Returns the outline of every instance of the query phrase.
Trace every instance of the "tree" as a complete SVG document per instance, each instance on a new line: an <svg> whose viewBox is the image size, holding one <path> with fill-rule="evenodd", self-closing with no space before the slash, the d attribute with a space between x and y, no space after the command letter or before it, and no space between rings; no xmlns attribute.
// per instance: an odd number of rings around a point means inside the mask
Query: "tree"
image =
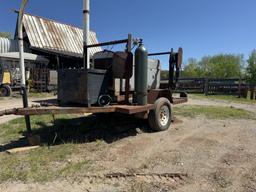
<svg viewBox="0 0 256 192"><path fill-rule="evenodd" d="M169 76L169 71L167 70L162 70L161 73L161 80L168 80Z"/></svg>
<svg viewBox="0 0 256 192"><path fill-rule="evenodd" d="M216 55L211 57L207 57L203 58L201 62L199 64L204 72L204 76L206 77L219 78L225 78L240 77L241 71L242 61L242 57L241 55L223 54L219 54L221 55Z"/></svg>
<svg viewBox="0 0 256 192"><path fill-rule="evenodd" d="M0 32L0 37L11 39L12 38L12 34L8 32Z"/></svg>
<svg viewBox="0 0 256 192"><path fill-rule="evenodd" d="M193 58L189 58L188 60L188 64L186 65L182 71L181 75L183 76L181 77L200 77L202 75L202 71L198 64L197 60Z"/></svg>
<svg viewBox="0 0 256 192"><path fill-rule="evenodd" d="M220 78L225 78L240 77L242 68L242 55L222 54L218 54L220 55L211 56L207 56L203 57L198 63L195 59L190 59L189 58L188 63L184 68L182 75L184 77L199 77Z"/></svg>
<svg viewBox="0 0 256 192"><path fill-rule="evenodd" d="M249 83L256 84L256 49L254 50L253 50L247 62L248 62L248 65L246 69L246 78Z"/></svg>

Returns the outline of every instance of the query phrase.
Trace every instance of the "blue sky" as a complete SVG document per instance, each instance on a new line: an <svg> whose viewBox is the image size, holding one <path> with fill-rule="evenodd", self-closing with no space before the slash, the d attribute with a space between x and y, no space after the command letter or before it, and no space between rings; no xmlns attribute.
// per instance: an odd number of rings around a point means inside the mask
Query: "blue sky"
<svg viewBox="0 0 256 192"><path fill-rule="evenodd" d="M105 41L126 38L127 34L131 33L136 37L143 38L145 45L150 52L162 51L166 51L171 48L178 49L179 46L183 47L185 60L191 57L199 59L203 56L221 53L225 53L244 54L246 59L250 53L256 46L256 25L254 20L256 17L256 0L91 0L91 29L95 31L100 41ZM82 0L30 0L26 11L33 14L57 20L68 24L72 24L76 26L82 26ZM14 32L16 21L16 14L10 10L19 8L21 0L0 0L0 31Z"/></svg>

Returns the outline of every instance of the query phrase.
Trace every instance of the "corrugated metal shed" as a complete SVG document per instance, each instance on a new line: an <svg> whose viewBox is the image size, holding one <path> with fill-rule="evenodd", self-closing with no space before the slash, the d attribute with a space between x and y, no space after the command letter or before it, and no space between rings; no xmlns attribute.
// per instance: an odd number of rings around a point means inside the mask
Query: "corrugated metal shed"
<svg viewBox="0 0 256 192"><path fill-rule="evenodd" d="M0 37L0 53L15 52L17 52L19 50L18 43L16 40L13 40L5 38Z"/></svg>
<svg viewBox="0 0 256 192"><path fill-rule="evenodd" d="M69 56L82 57L83 51L83 31L82 29L65 24L59 23L55 21L28 14L25 13L23 22L25 31L28 37L30 45L32 49L38 49L65 55ZM91 31L90 34L90 44L97 44L98 42L96 37L96 33ZM103 50L99 47L89 49L90 54L92 55L97 52L101 51Z"/></svg>
<svg viewBox="0 0 256 192"><path fill-rule="evenodd" d="M49 60L47 58L37 55L29 53L24 53L24 59L27 60L36 61L48 64L49 62ZM14 59L19 60L20 56L19 57L19 52L10 52L6 53L0 53L0 59L3 58L14 60Z"/></svg>

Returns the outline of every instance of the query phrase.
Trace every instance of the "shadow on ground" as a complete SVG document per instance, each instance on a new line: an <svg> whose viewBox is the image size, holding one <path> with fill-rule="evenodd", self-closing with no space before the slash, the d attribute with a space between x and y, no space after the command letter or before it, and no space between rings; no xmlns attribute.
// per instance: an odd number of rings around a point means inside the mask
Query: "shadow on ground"
<svg viewBox="0 0 256 192"><path fill-rule="evenodd" d="M86 117L78 117L70 119L53 118L51 123L38 122L35 124L39 125L39 129L33 130L33 135L39 135L41 139L41 144L50 146L53 145L58 145L66 143L88 143L93 142L99 140L103 140L109 144L129 136L134 136L141 132L150 132L146 122L141 120L136 119L126 115L116 114L99 114L95 115L91 115ZM21 133L24 137L16 141L13 141L0 147L0 152L19 147L28 146L28 142L25 136L26 135L26 131Z"/></svg>

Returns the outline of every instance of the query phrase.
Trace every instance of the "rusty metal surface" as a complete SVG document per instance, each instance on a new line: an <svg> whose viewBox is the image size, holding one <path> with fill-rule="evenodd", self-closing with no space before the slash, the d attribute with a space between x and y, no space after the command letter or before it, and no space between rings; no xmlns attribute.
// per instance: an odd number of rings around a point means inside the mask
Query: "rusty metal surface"
<svg viewBox="0 0 256 192"><path fill-rule="evenodd" d="M16 109L15 114L16 115L37 115L56 114L71 114L96 113L108 113L115 112L117 108L113 107L105 107L107 108L99 107L94 107L88 108L84 107L40 107L38 108L24 108Z"/></svg>
<svg viewBox="0 0 256 192"><path fill-rule="evenodd" d="M170 90L166 89L157 89L155 90L150 90L150 92L148 94L148 102L153 104L157 99L161 97L165 97L165 98L169 99L170 102L175 105L178 104L184 103L188 101L188 99L187 94L182 92L180 93L180 97L175 98L175 97L172 96L172 92Z"/></svg>
<svg viewBox="0 0 256 192"><path fill-rule="evenodd" d="M168 89L152 89L154 90L150 90L148 94L148 103L154 104L157 99L161 97L163 97L169 99L171 103L173 103L172 98L172 92Z"/></svg>
<svg viewBox="0 0 256 192"><path fill-rule="evenodd" d="M60 23L52 20L28 14L25 14L23 22L25 31L27 35L32 49L39 49L65 55L78 57L82 57L83 53L83 33L82 29L65 24ZM89 44L97 44L99 43L96 37L96 33L91 31L90 34L90 39ZM90 55L103 50L99 47L94 47L89 49Z"/></svg>
<svg viewBox="0 0 256 192"><path fill-rule="evenodd" d="M16 115L36 115L57 114L73 114L94 113L115 113L113 112L128 114L134 114L144 112L146 112L153 109L155 105L149 104L148 105L142 106L121 105L116 105L105 107L53 107L55 106L49 107L44 107L24 108L10 109L8 110L0 111L0 116L13 114Z"/></svg>
<svg viewBox="0 0 256 192"><path fill-rule="evenodd" d="M127 114L134 114L143 112L148 111L154 109L154 105L152 104L148 104L144 106L138 106L124 105L120 105L118 106L117 104L116 108L116 112Z"/></svg>
<svg viewBox="0 0 256 192"><path fill-rule="evenodd" d="M61 106L74 106L74 104L80 106L85 106L83 105L89 106L98 103L100 96L105 95L108 84L108 78L105 70L95 69L66 69L58 71L58 94L57 92L59 102Z"/></svg>

